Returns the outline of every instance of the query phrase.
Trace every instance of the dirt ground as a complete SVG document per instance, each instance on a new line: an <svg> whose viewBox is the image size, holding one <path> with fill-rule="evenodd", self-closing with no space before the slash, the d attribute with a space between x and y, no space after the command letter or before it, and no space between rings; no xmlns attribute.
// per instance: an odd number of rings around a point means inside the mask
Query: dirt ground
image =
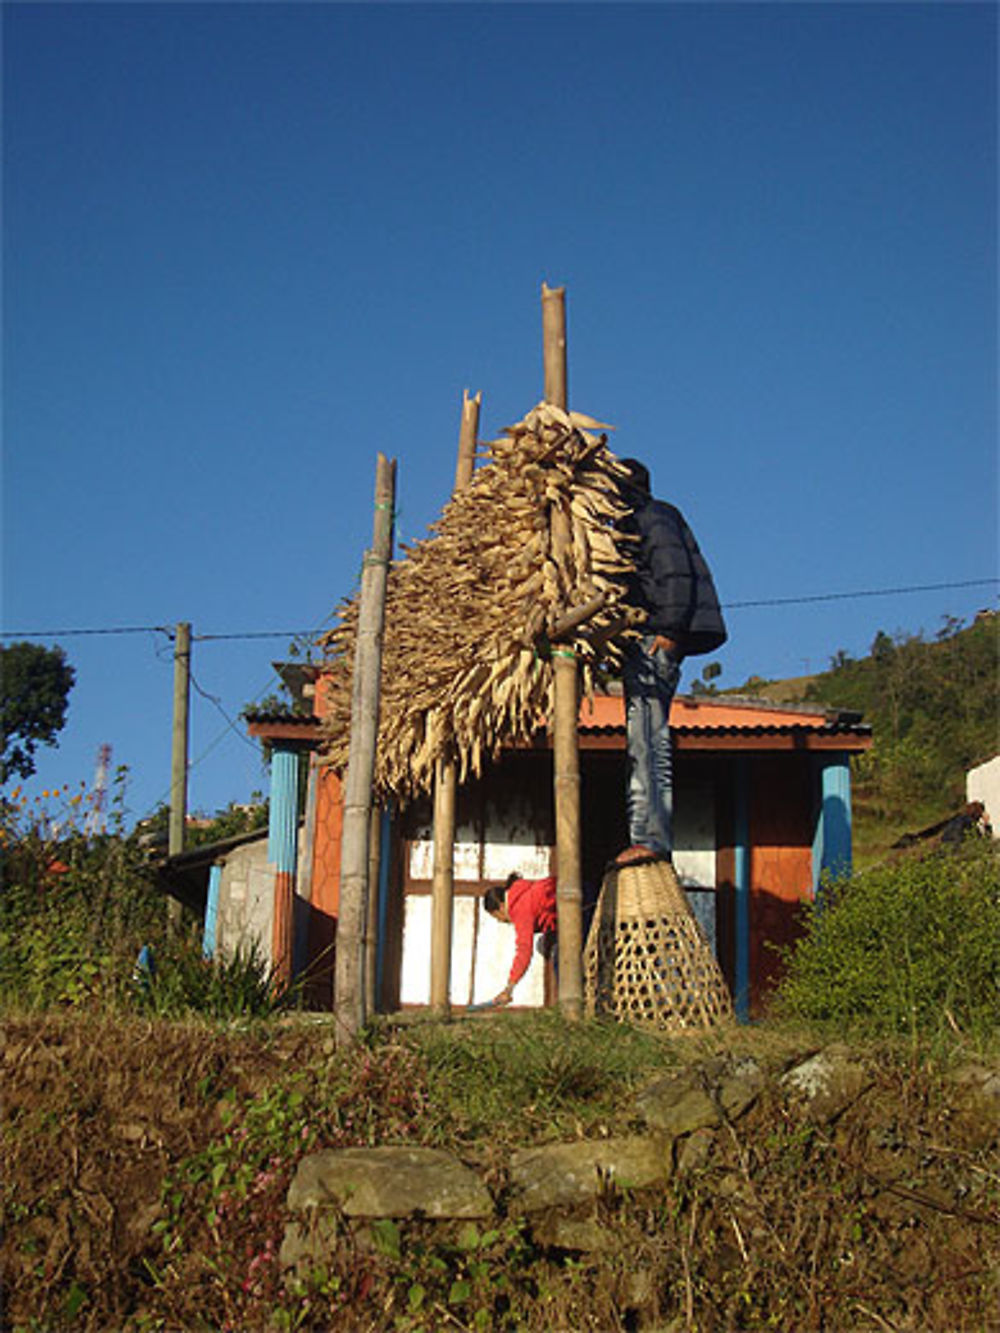
<svg viewBox="0 0 1000 1333"><path fill-rule="evenodd" d="M766 1103L750 1114L725 1148L727 1175L740 1170L755 1199L740 1199L709 1164L666 1200L640 1199L609 1213L609 1250L603 1258L533 1254L533 1292L543 1264L551 1267L549 1305L515 1323L511 1305L497 1305L476 1327L573 1327L663 1330L750 1328L878 1329L924 1333L1000 1329L996 1303L1000 1265L998 1125L980 1096L925 1067L887 1070L874 1095L830 1130L824 1152ZM154 1225L163 1215L166 1174L220 1135L220 1096L251 1100L283 1076L316 1060L321 1036L309 1027L281 1027L245 1034L165 1023L65 1017L8 1020L2 1025L3 1330L73 1330L275 1326L261 1312L219 1318L217 1294L188 1292L191 1323L163 1304L156 1283L163 1247ZM302 1320L301 1328L468 1328L455 1314L421 1325L398 1314L389 1298L374 1306L363 1289L353 1310ZM623 1294L623 1273L642 1251L651 1290Z"/></svg>

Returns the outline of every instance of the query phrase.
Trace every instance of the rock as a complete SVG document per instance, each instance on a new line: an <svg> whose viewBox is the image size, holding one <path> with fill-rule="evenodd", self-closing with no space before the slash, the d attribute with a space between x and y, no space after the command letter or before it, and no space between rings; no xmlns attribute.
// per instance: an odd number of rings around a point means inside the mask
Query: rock
<svg viewBox="0 0 1000 1333"><path fill-rule="evenodd" d="M678 1159L678 1174L686 1174L703 1168L711 1158L715 1145L715 1132L706 1126L695 1131L686 1139L681 1148Z"/></svg>
<svg viewBox="0 0 1000 1333"><path fill-rule="evenodd" d="M639 1114L648 1125L674 1138L689 1134L700 1128L716 1126L722 1121L717 1105L701 1085L690 1074L680 1074L657 1080L641 1091L636 1098L636 1107Z"/></svg>
<svg viewBox="0 0 1000 1333"><path fill-rule="evenodd" d="M419 1215L437 1219L490 1217L494 1211L491 1197L482 1182L449 1151L425 1148L379 1147L327 1150L303 1158L288 1190L287 1207L294 1212L312 1207L337 1206L349 1217L403 1217Z"/></svg>
<svg viewBox="0 0 1000 1333"><path fill-rule="evenodd" d="M957 1094L953 1114L954 1133L967 1150L977 1151L990 1146L1000 1134L1000 1070L975 1063L967 1063L956 1070L950 1077Z"/></svg>
<svg viewBox="0 0 1000 1333"><path fill-rule="evenodd" d="M601 1253L607 1248L607 1236L605 1228L594 1218L572 1218L556 1212L545 1216L532 1226L532 1234L535 1241L543 1246L589 1253Z"/></svg>
<svg viewBox="0 0 1000 1333"><path fill-rule="evenodd" d="M852 1104L874 1082L862 1065L852 1059L850 1051L837 1043L828 1047L786 1072L779 1081L793 1103L799 1105L809 1119L822 1124L831 1122Z"/></svg>
<svg viewBox="0 0 1000 1333"><path fill-rule="evenodd" d="M510 1166L513 1207L535 1212L554 1207L569 1207L596 1197L610 1180L617 1187L641 1188L667 1180L670 1173L670 1163L665 1144L652 1138L633 1136L598 1141L590 1140L526 1150L513 1154Z"/></svg>
<svg viewBox="0 0 1000 1333"><path fill-rule="evenodd" d="M765 1083L764 1073L759 1064L750 1057L738 1062L727 1075L721 1079L718 1089L718 1100L725 1114L731 1119L737 1119L754 1103L764 1089Z"/></svg>
<svg viewBox="0 0 1000 1333"><path fill-rule="evenodd" d="M651 1126L675 1138L706 1128L718 1126L725 1117L736 1119L748 1109L760 1094L765 1084L764 1072L752 1057L736 1061L720 1058L707 1063L700 1071L675 1074L656 1080L638 1094L636 1104L639 1115Z"/></svg>
<svg viewBox="0 0 1000 1333"><path fill-rule="evenodd" d="M961 1066L951 1075L952 1081L956 1085L970 1090L978 1098L1000 1104L1000 1069L976 1063L968 1063Z"/></svg>

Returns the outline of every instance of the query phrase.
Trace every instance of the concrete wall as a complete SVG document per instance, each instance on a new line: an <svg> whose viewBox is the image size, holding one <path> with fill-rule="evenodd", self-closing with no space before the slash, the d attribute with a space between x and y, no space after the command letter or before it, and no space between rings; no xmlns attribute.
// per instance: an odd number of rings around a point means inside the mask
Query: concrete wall
<svg viewBox="0 0 1000 1333"><path fill-rule="evenodd" d="M272 944L275 868L267 859L268 841L266 831L260 838L236 848L226 855L222 868L216 931L216 956L231 956L237 948L254 945L268 965L272 964ZM302 864L304 834L299 834L299 863Z"/></svg>

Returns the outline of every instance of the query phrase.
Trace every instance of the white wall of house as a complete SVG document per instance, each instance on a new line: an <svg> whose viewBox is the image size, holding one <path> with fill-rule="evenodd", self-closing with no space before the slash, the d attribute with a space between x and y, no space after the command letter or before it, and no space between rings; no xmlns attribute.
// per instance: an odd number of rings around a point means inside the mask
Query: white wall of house
<svg viewBox="0 0 1000 1333"><path fill-rule="evenodd" d="M1000 837L1000 754L990 760L967 772L966 788L968 801L982 801L986 809L986 815L991 825L994 838Z"/></svg>
<svg viewBox="0 0 1000 1333"><path fill-rule="evenodd" d="M464 884L502 883L515 870L527 878L541 878L551 874L552 848L534 841L530 811L515 808L502 813L490 808L482 841L472 827L457 828L454 870L456 891ZM451 1003L458 1005L484 1002L498 993L506 983L515 948L513 927L497 922L484 911L478 897L455 892L452 927ZM688 787L679 794L675 811L675 867L697 917L715 950L716 837L714 795L710 785ZM430 997L431 895L411 892L405 898L400 1002L406 1005L427 1005ZM539 1007L544 1003L544 963L536 952L528 972L515 990L514 1001L518 1006ZM433 841L423 838L410 844L409 878L424 881L433 878Z"/></svg>

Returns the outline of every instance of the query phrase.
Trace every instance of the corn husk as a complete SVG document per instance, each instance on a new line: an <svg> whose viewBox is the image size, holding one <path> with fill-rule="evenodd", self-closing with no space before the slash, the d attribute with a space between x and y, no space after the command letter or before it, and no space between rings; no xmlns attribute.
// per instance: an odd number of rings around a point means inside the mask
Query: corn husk
<svg viewBox="0 0 1000 1333"><path fill-rule="evenodd" d="M578 653L585 690L591 690L598 669L618 666L623 640L642 616L625 605L625 576L632 569L628 539L615 526L627 512L617 488L623 470L593 420L543 402L487 446L486 461L448 504L426 538L407 548L391 568L388 582L375 786L380 794L407 797L431 788L436 759L449 753L457 761L459 782L480 771L483 761L504 746L526 742L552 712L552 672L545 637L564 613L603 595L604 606L564 642ZM357 626L358 603L354 598L340 607L340 622L325 642L332 688L325 728L325 758L340 768L346 763L350 722L350 676ZM552 541L553 516L566 515L570 541Z"/></svg>

